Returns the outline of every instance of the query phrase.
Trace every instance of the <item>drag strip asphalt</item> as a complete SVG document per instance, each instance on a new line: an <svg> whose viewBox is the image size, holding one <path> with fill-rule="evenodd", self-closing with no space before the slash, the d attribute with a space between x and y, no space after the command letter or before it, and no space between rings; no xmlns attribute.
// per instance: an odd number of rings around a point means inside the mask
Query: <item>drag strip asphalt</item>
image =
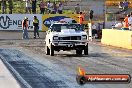
<svg viewBox="0 0 132 88"><path fill-rule="evenodd" d="M24 88L132 88L132 83L128 84L87 84L82 86L77 84L76 79L76 75L78 70L78 66L83 66L86 71L89 74L128 74L132 75L132 56L130 53L124 52L119 51L121 50L112 49L108 47L102 47L98 45L94 44L89 44L89 55L87 56L76 56L74 51L65 51L55 52L55 56L49 56L45 55L45 50L43 44L42 46L42 41L39 41L35 42L31 40L30 42L26 41L25 43L19 41L20 43L17 42L17 49L14 44L16 43L12 43L11 47L6 47L4 45L1 47L5 47L0 49L0 57L2 57L2 61L3 61L14 76L22 86ZM9 69L13 69L13 71L11 70ZM21 45L25 44L24 45L24 46ZM38 44L40 43L41 45ZM10 48L13 47L15 48Z"/></svg>

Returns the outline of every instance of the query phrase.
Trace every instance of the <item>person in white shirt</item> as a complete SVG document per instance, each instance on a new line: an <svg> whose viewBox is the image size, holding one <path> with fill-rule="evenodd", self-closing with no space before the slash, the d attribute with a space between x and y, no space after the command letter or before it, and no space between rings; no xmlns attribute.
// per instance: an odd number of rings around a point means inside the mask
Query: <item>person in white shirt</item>
<svg viewBox="0 0 132 88"><path fill-rule="evenodd" d="M26 0L26 13L30 13L31 15L31 5L30 0Z"/></svg>
<svg viewBox="0 0 132 88"><path fill-rule="evenodd" d="M132 32L132 13L131 11L130 16L128 19L129 26L129 30L131 30Z"/></svg>
<svg viewBox="0 0 132 88"><path fill-rule="evenodd" d="M63 6L64 5L60 2L59 1L58 9L58 13L61 14L62 14Z"/></svg>
<svg viewBox="0 0 132 88"><path fill-rule="evenodd" d="M53 5L49 0L47 4L48 13L51 13L53 9Z"/></svg>
<svg viewBox="0 0 132 88"><path fill-rule="evenodd" d="M93 38L97 38L98 36L97 35L97 31L96 26L93 22L92 27L92 32Z"/></svg>

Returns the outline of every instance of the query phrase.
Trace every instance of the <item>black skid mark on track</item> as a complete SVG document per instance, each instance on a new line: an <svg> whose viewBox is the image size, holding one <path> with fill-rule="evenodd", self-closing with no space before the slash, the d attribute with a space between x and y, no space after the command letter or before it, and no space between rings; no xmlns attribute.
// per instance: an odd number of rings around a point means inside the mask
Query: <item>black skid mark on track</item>
<svg viewBox="0 0 132 88"><path fill-rule="evenodd" d="M33 87L31 88L68 88L68 87L65 83L64 81L58 80L57 81L55 80L50 79L53 77L52 76L51 74L51 78L47 77L47 75L45 75L45 71L47 74L48 72L52 73L49 71L53 71L44 65L38 62L32 58L17 50L7 49L0 49L0 53L13 68L20 74L25 81L27 81L27 83Z"/></svg>

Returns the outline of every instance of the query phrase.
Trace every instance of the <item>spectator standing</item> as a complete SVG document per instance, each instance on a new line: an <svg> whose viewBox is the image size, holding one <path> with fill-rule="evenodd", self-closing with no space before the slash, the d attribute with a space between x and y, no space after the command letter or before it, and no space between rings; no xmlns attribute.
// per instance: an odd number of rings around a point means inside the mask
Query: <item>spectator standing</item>
<svg viewBox="0 0 132 88"><path fill-rule="evenodd" d="M45 4L43 0L42 0L40 4L40 8L41 14L44 14L45 10Z"/></svg>
<svg viewBox="0 0 132 88"><path fill-rule="evenodd" d="M132 13L131 11L130 16L128 19L129 26L129 30L132 31Z"/></svg>
<svg viewBox="0 0 132 88"><path fill-rule="evenodd" d="M78 14L80 13L80 7L78 3L75 7L75 13Z"/></svg>
<svg viewBox="0 0 132 88"><path fill-rule="evenodd" d="M53 7L52 14L56 14L57 10L57 6L55 2L53 2Z"/></svg>
<svg viewBox="0 0 132 88"><path fill-rule="evenodd" d="M5 14L6 12L6 0L2 0L2 14Z"/></svg>
<svg viewBox="0 0 132 88"><path fill-rule="evenodd" d="M130 16L131 15L127 15L124 20L123 28L120 29L125 30L129 30L129 26L128 19Z"/></svg>
<svg viewBox="0 0 132 88"><path fill-rule="evenodd" d="M123 5L123 9L124 11L128 10L129 4L130 3L126 0L124 0Z"/></svg>
<svg viewBox="0 0 132 88"><path fill-rule="evenodd" d="M84 28L83 22L84 20L84 15L81 11L78 17L79 19L79 24L81 25L82 31Z"/></svg>
<svg viewBox="0 0 132 88"><path fill-rule="evenodd" d="M13 5L13 1L12 0L8 0L9 8L9 14L12 14Z"/></svg>
<svg viewBox="0 0 132 88"><path fill-rule="evenodd" d="M25 18L22 22L23 35L23 38L21 39L28 39L28 30L27 32L28 28L28 18L26 16Z"/></svg>
<svg viewBox="0 0 132 88"><path fill-rule="evenodd" d="M37 1L36 0L32 0L32 13L35 14L36 14L36 5Z"/></svg>
<svg viewBox="0 0 132 88"><path fill-rule="evenodd" d="M30 0L26 0L26 13L30 13L31 15L31 4Z"/></svg>
<svg viewBox="0 0 132 88"><path fill-rule="evenodd" d="M37 16L34 16L33 24L34 30L34 39L36 39L36 33L38 36L38 38L40 38L39 35L39 19L38 21Z"/></svg>
<svg viewBox="0 0 132 88"><path fill-rule="evenodd" d="M93 15L94 11L92 10L90 10L89 13L89 18L92 23Z"/></svg>
<svg viewBox="0 0 132 88"><path fill-rule="evenodd" d="M123 9L123 2L121 0L119 3L119 9Z"/></svg>
<svg viewBox="0 0 132 88"><path fill-rule="evenodd" d="M104 23L98 23L97 31L98 35L98 38L101 38L102 36L102 32L103 26L102 28L103 24Z"/></svg>
<svg viewBox="0 0 132 88"><path fill-rule="evenodd" d="M49 1L48 0L47 7L48 13L51 13L52 9L52 3Z"/></svg>
<svg viewBox="0 0 132 88"><path fill-rule="evenodd" d="M93 22L92 27L92 34L93 38L97 38L98 36L97 35L97 31L96 26Z"/></svg>
<svg viewBox="0 0 132 88"><path fill-rule="evenodd" d="M62 14L63 8L63 4L60 2L59 1L58 8L58 13L61 14Z"/></svg>

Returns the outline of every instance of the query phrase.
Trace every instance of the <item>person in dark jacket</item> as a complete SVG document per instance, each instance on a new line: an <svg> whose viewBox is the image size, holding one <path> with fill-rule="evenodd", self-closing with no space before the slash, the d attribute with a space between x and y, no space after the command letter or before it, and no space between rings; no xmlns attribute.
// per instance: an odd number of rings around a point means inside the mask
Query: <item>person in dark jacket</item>
<svg viewBox="0 0 132 88"><path fill-rule="evenodd" d="M13 1L12 0L8 0L9 8L9 14L12 14L13 6Z"/></svg>
<svg viewBox="0 0 132 88"><path fill-rule="evenodd" d="M39 39L40 38L39 35L39 19L38 21L37 16L34 16L33 24L34 30L34 39L36 39L36 33Z"/></svg>
<svg viewBox="0 0 132 88"><path fill-rule="evenodd" d="M35 14L36 14L36 5L37 1L36 0L32 0L32 13Z"/></svg>
<svg viewBox="0 0 132 88"><path fill-rule="evenodd" d="M2 14L6 14L7 7L6 0L2 0Z"/></svg>

